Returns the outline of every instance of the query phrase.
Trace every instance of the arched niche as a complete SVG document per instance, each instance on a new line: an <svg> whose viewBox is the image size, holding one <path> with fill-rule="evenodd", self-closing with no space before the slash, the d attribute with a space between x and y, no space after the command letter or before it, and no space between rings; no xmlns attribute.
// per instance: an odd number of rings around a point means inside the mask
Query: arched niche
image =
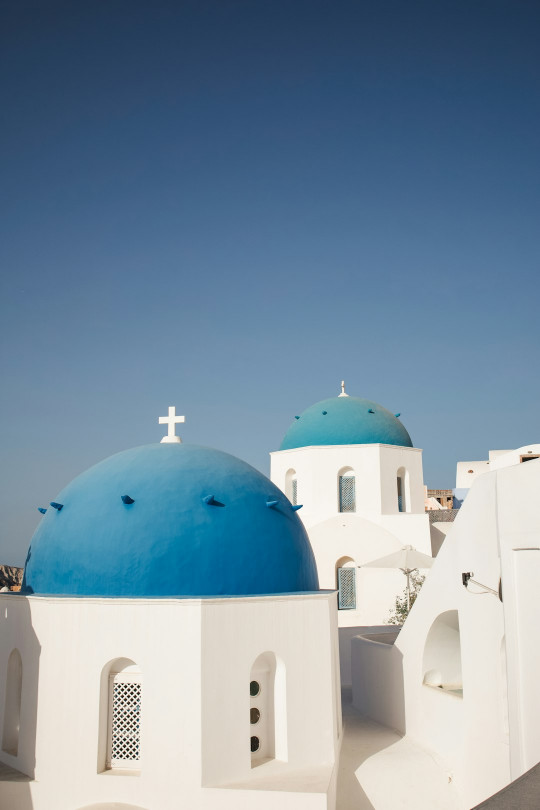
<svg viewBox="0 0 540 810"><path fill-rule="evenodd" d="M356 512L356 476L353 468L348 466L340 469L337 476L338 494L338 510L340 513L351 512Z"/></svg>
<svg viewBox="0 0 540 810"><path fill-rule="evenodd" d="M397 470L396 479L396 492L398 512L411 512L410 493L410 479L409 472L405 467L401 467Z"/></svg>
<svg viewBox="0 0 540 810"><path fill-rule="evenodd" d="M250 732L251 766L255 767L271 759L287 761L287 717L286 694L286 672L284 662L271 651L266 651L258 656L251 667L249 688L250 692Z"/></svg>
<svg viewBox="0 0 540 810"><path fill-rule="evenodd" d="M435 687L459 696L463 695L460 635L458 610L450 610L439 615L432 624L426 638L423 659L423 683L428 686Z"/></svg>
<svg viewBox="0 0 540 810"><path fill-rule="evenodd" d="M338 592L338 610L356 609L356 579L357 564L351 557L343 556L335 563L335 576L336 588Z"/></svg>
<svg viewBox="0 0 540 810"><path fill-rule="evenodd" d="M298 505L298 482L296 470L291 468L286 472L285 479L285 493L288 498L293 505Z"/></svg>
<svg viewBox="0 0 540 810"><path fill-rule="evenodd" d="M342 556L335 562L335 567L336 573L339 568L349 567L347 568L356 568L356 563L354 559L349 556Z"/></svg>
<svg viewBox="0 0 540 810"><path fill-rule="evenodd" d="M142 676L141 670L133 660L123 657L119 657L108 662L102 669L100 681L98 760L98 772L116 768L140 771L141 755Z"/></svg>
<svg viewBox="0 0 540 810"><path fill-rule="evenodd" d="M15 648L11 652L8 661L6 677L6 683L2 740L2 750L13 756L18 756L20 724L23 668L21 656L19 650Z"/></svg>

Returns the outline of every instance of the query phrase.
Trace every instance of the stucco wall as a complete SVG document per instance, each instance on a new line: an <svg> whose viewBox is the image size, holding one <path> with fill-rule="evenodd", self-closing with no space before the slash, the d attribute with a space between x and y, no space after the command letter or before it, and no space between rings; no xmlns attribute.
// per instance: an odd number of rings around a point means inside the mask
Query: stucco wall
<svg viewBox="0 0 540 810"><path fill-rule="evenodd" d="M23 662L23 686L19 753L16 758L2 751L0 761L34 776L34 782L15 784L12 810L70 810L101 802L133 804L151 810L174 810L181 804L194 808L272 807L264 773L278 769L274 790L282 779L283 798L278 801L286 807L334 807L329 792L340 730L335 595L321 592L315 594L204 600L144 600L0 596L0 695L4 695L7 659L13 646L20 650ZM104 770L100 749L100 717L103 713L101 686L103 669L117 657L135 661L142 675L141 764L139 773ZM251 769L249 706L250 667L258 654L274 650L286 667L286 762L273 761ZM319 789L312 790L300 775L292 792L285 784L300 767L322 768ZM213 790L210 786L236 783L237 790ZM0 706L0 725L3 721L3 699Z"/></svg>
<svg viewBox="0 0 540 810"><path fill-rule="evenodd" d="M456 490L469 489L478 477L490 471L490 462L487 460L483 460L479 461L465 461L457 463L456 476Z"/></svg>
<svg viewBox="0 0 540 810"><path fill-rule="evenodd" d="M492 459L490 457L490 470L496 470L522 463L522 457L526 457L529 455L540 455L540 444L532 444L509 451L507 451L498 455ZM529 460L524 463L531 463Z"/></svg>
<svg viewBox="0 0 540 810"><path fill-rule="evenodd" d="M306 527L315 555L321 587L336 588L336 564L342 559L351 559L356 567L356 609L338 611L339 627L367 626L386 622L394 606L396 595L402 595L406 583L403 575L399 570L358 568L366 563L410 545L424 553L431 555L431 542L428 517L424 511L424 494L421 449L384 445L344 445L334 446L307 447L271 453L271 475L273 482L288 494L288 473L294 471L296 476L298 500L303 506L299 513ZM340 470L354 470L356 498L356 512L339 512L338 481ZM405 500L407 512L398 512L397 485L398 470L406 471Z"/></svg>
<svg viewBox="0 0 540 810"><path fill-rule="evenodd" d="M397 472L401 467L409 471L410 501L408 511L419 514L424 512L423 480L421 449L415 448L370 444L358 445L307 447L271 453L271 480L284 491L287 470L292 469L296 470L298 483L298 502L304 504L300 514L307 528L338 512L338 476L340 471L349 468L353 469L356 477L356 509L358 513L385 515L399 514L397 499Z"/></svg>
<svg viewBox="0 0 540 810"><path fill-rule="evenodd" d="M353 641L353 688L357 706L370 706L376 719L394 724L396 713L389 717L381 690L395 701L401 670L403 682L404 732L443 758L466 807L472 806L498 790L540 759L540 702L536 678L540 665L535 629L540 622L540 607L537 596L540 577L540 524L535 495L540 489L540 461L533 461L479 476L436 559L429 576L397 640L385 678L378 678L371 645ZM436 681L433 670L448 671L448 654L456 638L451 632L435 633L441 618L450 612L459 625L459 651L454 657L455 669L448 677L455 679L460 657L463 694L425 684L426 669L432 671L429 680ZM503 603L498 596L470 583L467 589L462 584L462 572L472 572L475 580L497 591L502 577ZM435 646L425 650L434 638Z"/></svg>

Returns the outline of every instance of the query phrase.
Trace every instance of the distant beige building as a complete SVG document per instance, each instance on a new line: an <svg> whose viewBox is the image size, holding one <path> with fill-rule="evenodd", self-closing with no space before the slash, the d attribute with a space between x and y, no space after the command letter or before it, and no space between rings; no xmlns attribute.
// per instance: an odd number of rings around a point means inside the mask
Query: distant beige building
<svg viewBox="0 0 540 810"><path fill-rule="evenodd" d="M429 489L424 486L425 494L425 511L428 511L440 509L453 509L454 504L453 497L453 489Z"/></svg>

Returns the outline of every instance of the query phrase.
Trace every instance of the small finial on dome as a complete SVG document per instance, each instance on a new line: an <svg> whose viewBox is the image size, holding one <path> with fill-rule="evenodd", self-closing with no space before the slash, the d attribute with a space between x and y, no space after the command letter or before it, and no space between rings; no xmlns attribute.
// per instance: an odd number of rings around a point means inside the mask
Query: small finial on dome
<svg viewBox="0 0 540 810"><path fill-rule="evenodd" d="M42 514L45 514L47 511L47 509L42 507L38 507L38 511Z"/></svg>
<svg viewBox="0 0 540 810"><path fill-rule="evenodd" d="M296 505L292 505L292 509L293 511L297 511L303 507L303 504L298 504Z"/></svg>
<svg viewBox="0 0 540 810"><path fill-rule="evenodd" d="M176 436L175 429L175 425L186 421L184 416L176 416L175 410L175 406L169 406L168 411L168 416L160 417L158 420L159 424L168 424L168 434L161 439L161 443L181 443L182 441L180 437Z"/></svg>
<svg viewBox="0 0 540 810"><path fill-rule="evenodd" d="M343 379L341 382L341 393L337 396L342 397L346 397L350 396L345 392L345 382Z"/></svg>
<svg viewBox="0 0 540 810"><path fill-rule="evenodd" d="M266 502L266 506L269 508L275 508L278 504L278 500L274 499L267 499Z"/></svg>
<svg viewBox="0 0 540 810"><path fill-rule="evenodd" d="M401 415L401 413L396 413L393 415L397 418L399 418Z"/></svg>
<svg viewBox="0 0 540 810"><path fill-rule="evenodd" d="M50 506L57 510L57 511L61 511L63 507L63 504L56 502L50 502Z"/></svg>
<svg viewBox="0 0 540 810"><path fill-rule="evenodd" d="M135 502L133 498L132 498L128 495L122 495L121 498L122 502L126 505L130 505L134 503Z"/></svg>

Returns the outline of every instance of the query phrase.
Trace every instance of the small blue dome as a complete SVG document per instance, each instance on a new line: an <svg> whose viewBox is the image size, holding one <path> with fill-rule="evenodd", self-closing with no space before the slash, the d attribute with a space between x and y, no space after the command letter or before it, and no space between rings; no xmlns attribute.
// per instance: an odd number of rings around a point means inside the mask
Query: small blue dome
<svg viewBox="0 0 540 810"><path fill-rule="evenodd" d="M75 478L55 499L53 508L48 509L33 537L27 558L22 593L120 597L190 597L287 593L319 590L315 561L305 529L286 496L261 473L234 456L212 449L193 445L160 443L139 447L112 456Z"/></svg>
<svg viewBox="0 0 540 810"><path fill-rule="evenodd" d="M366 399L349 396L339 396L321 401L306 409L290 426L280 446L280 450L284 450L307 446L356 444L367 444L376 443L412 447L412 441L406 429L396 416L378 404Z"/></svg>

